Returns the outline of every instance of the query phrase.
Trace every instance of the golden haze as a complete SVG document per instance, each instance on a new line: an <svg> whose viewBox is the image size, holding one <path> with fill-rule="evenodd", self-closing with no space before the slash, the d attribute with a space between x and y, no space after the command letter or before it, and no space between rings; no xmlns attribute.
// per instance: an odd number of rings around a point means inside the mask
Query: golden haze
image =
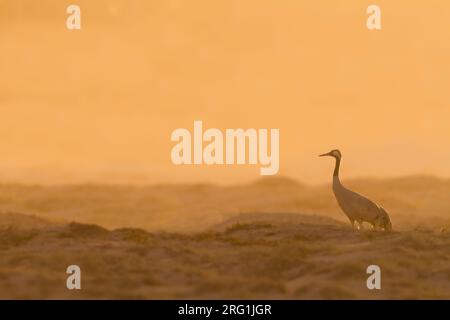
<svg viewBox="0 0 450 320"><path fill-rule="evenodd" d="M77 1L82 9L82 31L69 31L65 27L67 1L2 1L0 5L0 122L0 180L45 183L65 183L89 181L143 183L168 182L216 182L235 183L256 179L259 174L259 166L229 167L174 167L170 161L170 132L179 127L192 128L193 120L202 120L207 128L280 128L281 136L280 174L308 182L327 182L333 168L330 162L315 156L338 146L344 153L343 177L367 176L382 177L422 173L449 176L450 149L446 148L450 134L450 121L448 85L450 78L448 30L450 26L450 4L440 0L376 1L382 8L383 30L371 33L365 26L367 1L298 1L294 0L202 1Z"/></svg>

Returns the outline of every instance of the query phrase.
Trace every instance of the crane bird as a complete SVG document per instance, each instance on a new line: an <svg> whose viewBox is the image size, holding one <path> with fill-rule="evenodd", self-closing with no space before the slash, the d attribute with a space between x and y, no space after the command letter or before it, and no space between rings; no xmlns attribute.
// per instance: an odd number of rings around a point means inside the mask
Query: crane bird
<svg viewBox="0 0 450 320"><path fill-rule="evenodd" d="M327 153L319 155L319 157L330 156L335 158L335 167L333 175L333 191L339 205L350 221L354 231L355 227L355 222L357 222L360 230L362 227L362 223L367 222L372 225L373 229L380 228L386 231L392 231L392 225L388 214L385 209L362 195L345 188L341 183L339 177L339 171L342 155L339 150L335 149Z"/></svg>

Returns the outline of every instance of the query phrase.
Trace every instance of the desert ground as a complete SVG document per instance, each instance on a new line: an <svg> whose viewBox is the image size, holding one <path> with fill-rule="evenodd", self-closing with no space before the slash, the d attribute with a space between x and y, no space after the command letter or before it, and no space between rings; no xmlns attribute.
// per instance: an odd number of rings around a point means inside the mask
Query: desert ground
<svg viewBox="0 0 450 320"><path fill-rule="evenodd" d="M139 299L213 299L217 298L248 299L450 299L450 180L426 176L414 176L380 180L366 179L343 181L347 186L364 194L383 205L390 213L394 231L390 233L372 231L367 225L364 230L353 231L334 200L330 185L308 186L287 178L264 179L245 185L228 186L202 185L115 186L109 185L39 186L0 184L0 298L25 299L92 299L96 298ZM380 265L382 273L382 290L368 290L366 286L366 267L372 264ZM82 273L82 290L66 289L66 267L73 264L79 265Z"/></svg>

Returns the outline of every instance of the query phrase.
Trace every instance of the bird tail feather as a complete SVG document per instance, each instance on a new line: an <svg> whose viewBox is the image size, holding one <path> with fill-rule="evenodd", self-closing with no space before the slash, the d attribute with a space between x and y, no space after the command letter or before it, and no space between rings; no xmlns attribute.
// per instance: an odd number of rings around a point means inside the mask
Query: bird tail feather
<svg viewBox="0 0 450 320"><path fill-rule="evenodd" d="M392 224L390 220L389 214L387 212L384 208L380 206L380 210L383 214L383 222L385 230L390 231L392 230Z"/></svg>

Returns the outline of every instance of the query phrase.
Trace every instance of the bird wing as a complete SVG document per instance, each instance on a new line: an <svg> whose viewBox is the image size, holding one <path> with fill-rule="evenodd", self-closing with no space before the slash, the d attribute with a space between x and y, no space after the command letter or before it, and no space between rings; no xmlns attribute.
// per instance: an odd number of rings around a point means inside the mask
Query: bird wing
<svg viewBox="0 0 450 320"><path fill-rule="evenodd" d="M378 214L379 210L379 206L372 201L366 197L360 194L343 187L339 190L335 191L336 197L338 202L342 209L349 217L349 218L354 220L369 221L369 222L375 220Z"/></svg>

